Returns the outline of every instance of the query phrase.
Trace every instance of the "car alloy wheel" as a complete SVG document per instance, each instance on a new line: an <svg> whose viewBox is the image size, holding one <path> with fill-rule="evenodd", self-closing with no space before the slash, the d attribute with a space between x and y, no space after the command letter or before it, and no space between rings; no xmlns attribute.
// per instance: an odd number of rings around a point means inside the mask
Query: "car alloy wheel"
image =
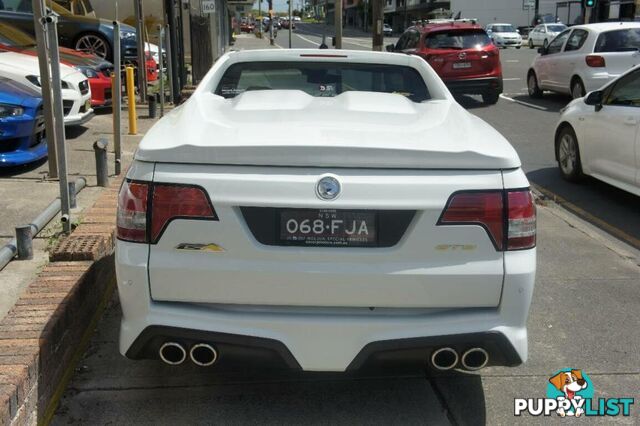
<svg viewBox="0 0 640 426"><path fill-rule="evenodd" d="M548 47L548 42L546 38L543 43L543 48L547 49L546 48Z"/></svg>
<svg viewBox="0 0 640 426"><path fill-rule="evenodd" d="M528 93L531 98L540 98L542 95L542 91L539 87L538 85L536 76L534 72L530 72L528 77L527 79L527 83Z"/></svg>
<svg viewBox="0 0 640 426"><path fill-rule="evenodd" d="M581 161L578 143L575 133L571 127L566 124L559 133L557 139L557 160L562 175L565 180L576 182L580 181L583 177Z"/></svg>
<svg viewBox="0 0 640 426"><path fill-rule="evenodd" d="M532 39L529 39L528 45L531 50L532 48L533 50L534 46Z"/></svg>
<svg viewBox="0 0 640 426"><path fill-rule="evenodd" d="M102 58L106 58L108 55L108 47L106 41L101 37L97 35L91 34L86 34L77 40L75 48L81 51L93 54Z"/></svg>
<svg viewBox="0 0 640 426"><path fill-rule="evenodd" d="M580 98L585 96L585 90L583 85L580 79L576 79L572 84L571 89L572 98L575 99Z"/></svg>

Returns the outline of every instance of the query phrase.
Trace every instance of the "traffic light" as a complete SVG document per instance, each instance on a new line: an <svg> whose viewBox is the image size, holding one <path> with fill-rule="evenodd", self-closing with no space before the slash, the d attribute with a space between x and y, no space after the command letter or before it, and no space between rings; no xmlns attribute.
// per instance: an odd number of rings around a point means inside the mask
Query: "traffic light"
<svg viewBox="0 0 640 426"><path fill-rule="evenodd" d="M597 0L583 0L583 5L584 7L588 7L592 8L596 6L597 2Z"/></svg>

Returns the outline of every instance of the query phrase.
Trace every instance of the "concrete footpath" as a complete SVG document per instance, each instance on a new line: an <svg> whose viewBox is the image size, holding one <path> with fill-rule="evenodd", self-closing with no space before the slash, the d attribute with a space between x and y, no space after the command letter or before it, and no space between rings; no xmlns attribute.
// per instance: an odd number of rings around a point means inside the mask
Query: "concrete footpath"
<svg viewBox="0 0 640 426"><path fill-rule="evenodd" d="M120 312L116 296L99 326L62 400L53 422L58 425L77 424L344 424L537 424L560 418L513 417L514 398L544 398L548 379L558 370L564 368L581 369L591 377L596 397L640 397L640 330L635 319L640 308L640 254L554 205L539 205L538 277L529 322L530 359L525 365L514 368L487 368L480 374L457 372L434 378L423 376L392 378L377 377L357 379L337 374L291 374L256 370L256 366L243 366L236 371L222 373L214 368L199 368L189 364L170 368L158 361L129 361L118 353L118 328ZM626 424L639 424L640 407L634 405L630 417L601 419Z"/></svg>

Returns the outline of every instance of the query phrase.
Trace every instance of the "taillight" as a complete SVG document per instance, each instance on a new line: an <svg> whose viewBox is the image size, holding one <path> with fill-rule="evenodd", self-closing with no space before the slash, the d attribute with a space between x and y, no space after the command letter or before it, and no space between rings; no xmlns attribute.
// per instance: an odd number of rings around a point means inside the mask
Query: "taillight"
<svg viewBox="0 0 640 426"><path fill-rule="evenodd" d="M142 183L125 181L120 190L118 199L117 220L117 236L119 239L133 242L147 242L147 211L149 187L148 183Z"/></svg>
<svg viewBox="0 0 640 426"><path fill-rule="evenodd" d="M590 67L605 67L605 58L599 55L586 55L585 60L586 64Z"/></svg>
<svg viewBox="0 0 640 426"><path fill-rule="evenodd" d="M503 250L504 234L504 220L503 191L481 191L476 192L460 192L453 195L450 200L437 225L468 225L473 224L482 226L488 233L497 250Z"/></svg>
<svg viewBox="0 0 640 426"><path fill-rule="evenodd" d="M195 219L216 220L213 208L202 188L193 186L162 184L153 184L151 224L150 228L151 234L151 242L155 243L171 220L180 218L183 219Z"/></svg>
<svg viewBox="0 0 640 426"><path fill-rule="evenodd" d="M498 251L523 249L535 247L536 241L536 213L535 206L531 192L527 190L516 190L464 191L456 193L451 197L440 218L437 225L478 225L484 228Z"/></svg>
<svg viewBox="0 0 640 426"><path fill-rule="evenodd" d="M536 246L536 210L532 194L529 190L522 191L507 191L507 197L508 219L507 246L507 250L514 250L530 248Z"/></svg>
<svg viewBox="0 0 640 426"><path fill-rule="evenodd" d="M204 190L198 186L157 183L143 183L132 181L125 181L120 189L117 218L117 237L122 240L133 242L150 243L156 243L169 222L175 219L186 219L217 220L216 214Z"/></svg>

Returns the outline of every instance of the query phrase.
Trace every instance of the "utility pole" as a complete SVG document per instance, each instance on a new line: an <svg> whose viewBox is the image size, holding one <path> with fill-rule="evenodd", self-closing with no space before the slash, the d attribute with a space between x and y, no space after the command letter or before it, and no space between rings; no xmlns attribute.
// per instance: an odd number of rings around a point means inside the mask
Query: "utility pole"
<svg viewBox="0 0 640 426"><path fill-rule="evenodd" d="M288 34L289 40L288 38L289 44L289 48L292 48L292 31L293 23L292 8L292 4L293 0L288 0L289 10L289 19Z"/></svg>
<svg viewBox="0 0 640 426"><path fill-rule="evenodd" d="M534 7L534 19L535 21L533 26L537 25L538 24L537 20L539 16L539 0L535 0Z"/></svg>
<svg viewBox="0 0 640 426"><path fill-rule="evenodd" d="M147 81L146 68L146 44L145 44L143 4L143 0L136 0L134 5L135 7L136 33L138 54L138 65L137 70L138 76L138 91L142 103L146 102Z"/></svg>
<svg viewBox="0 0 640 426"><path fill-rule="evenodd" d="M383 0L372 0L372 19L373 23L372 32L372 51L383 51L383 44L384 40L383 35Z"/></svg>
<svg viewBox="0 0 640 426"><path fill-rule="evenodd" d="M258 4L259 6L258 11L258 15L259 15L257 20L258 28L258 37L261 38L262 38L262 12L261 8L262 0L258 0Z"/></svg>
<svg viewBox="0 0 640 426"><path fill-rule="evenodd" d="M334 11L334 19L335 37L334 39L335 49L342 49L342 0L335 0L334 5L335 10Z"/></svg>
<svg viewBox="0 0 640 426"><path fill-rule="evenodd" d="M273 0L268 0L269 14L269 31L270 45L274 45L275 43L274 39L273 26ZM290 24L291 26L291 21Z"/></svg>

